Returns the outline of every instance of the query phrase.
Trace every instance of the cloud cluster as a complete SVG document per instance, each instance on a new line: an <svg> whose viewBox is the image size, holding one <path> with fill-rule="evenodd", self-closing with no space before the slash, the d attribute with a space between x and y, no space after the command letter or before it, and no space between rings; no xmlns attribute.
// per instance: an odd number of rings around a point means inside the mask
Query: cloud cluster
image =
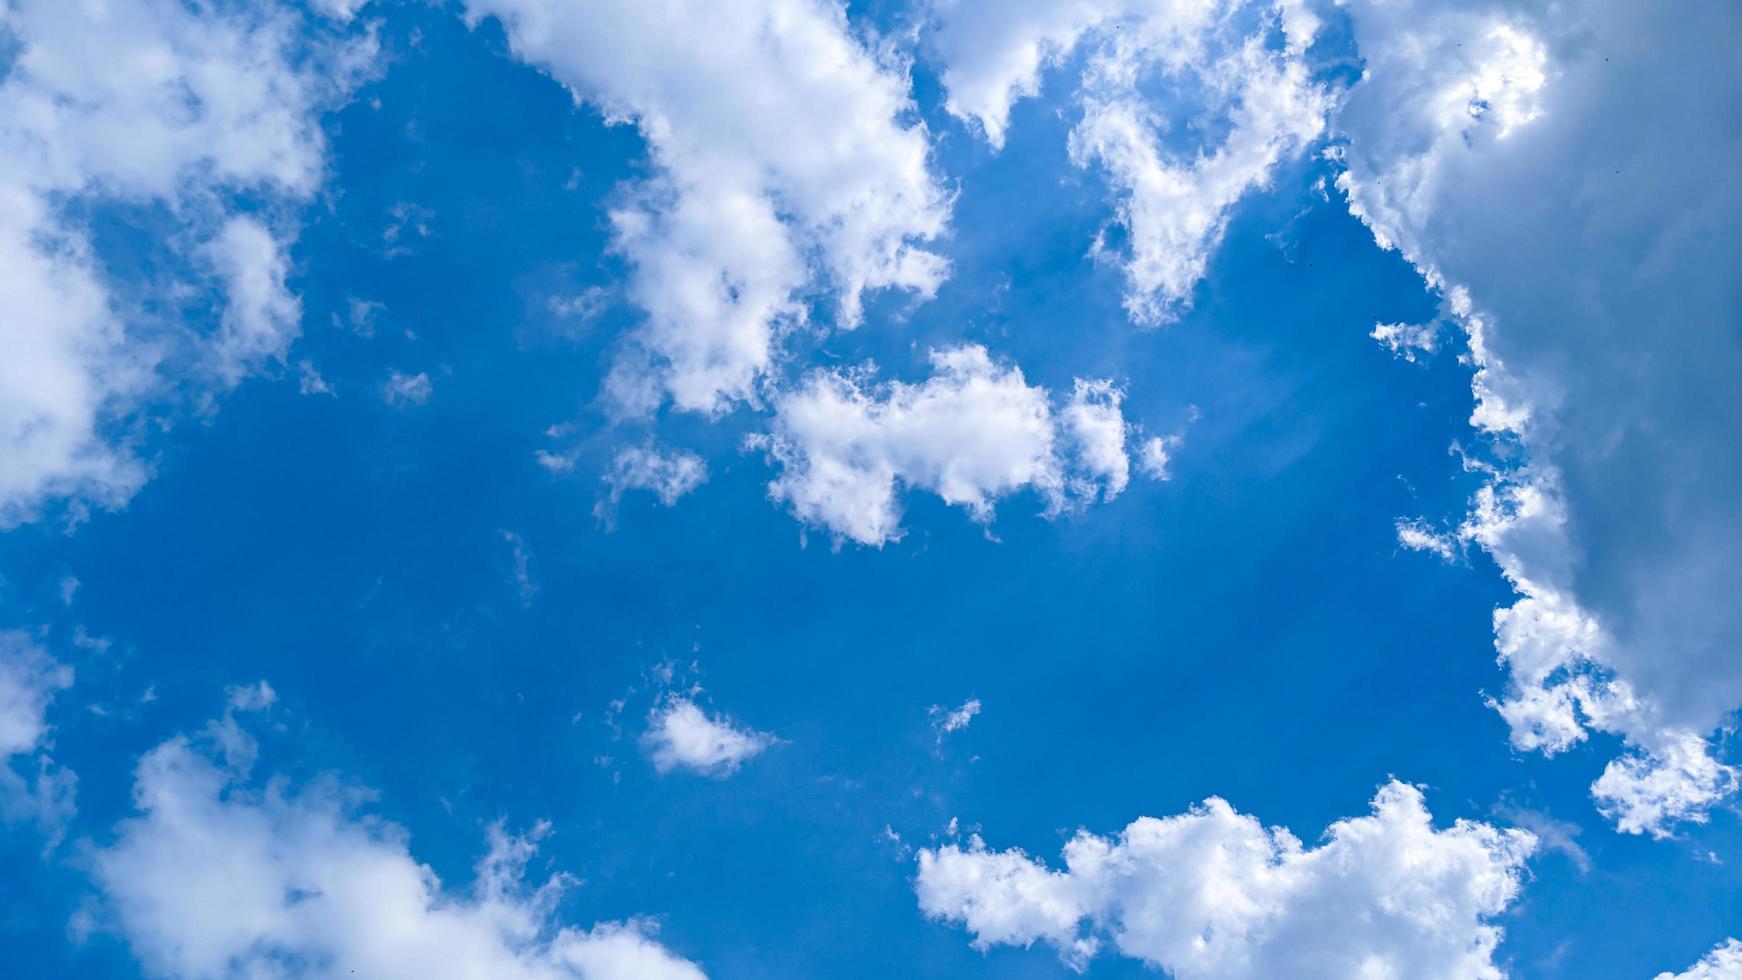
<svg viewBox="0 0 1742 980"><path fill-rule="evenodd" d="M499 18L517 55L545 70L613 122L633 123L645 139L659 175L629 191L611 216L617 246L634 266L628 293L647 315L635 349L619 361L608 388L620 410L650 412L667 397L681 409L713 413L755 396L758 383L774 362L779 334L807 319L806 291L819 286L833 292L839 326L857 325L865 292L895 287L929 297L948 272L946 263L921 245L942 233L950 202L928 167L929 146L923 125L913 122L906 72L857 41L840 6L820 0L770 0L728 5L691 0L661 5L625 0L577 4L544 0L469 0L469 19Z"/></svg>
<svg viewBox="0 0 1742 980"><path fill-rule="evenodd" d="M176 978L261 977L301 980L363 976L378 978L489 977L507 980L703 980L702 970L656 943L651 924L634 920L579 928L558 923L556 903L573 880L562 874L531 887L524 872L546 827L519 838L493 826L469 893L448 888L411 855L404 830L357 811L367 794L329 777L295 790L282 778L259 783L249 776L258 748L236 717L271 703L270 687L234 688L226 715L199 738L177 737L156 747L139 760L133 794L139 814L118 824L113 842L93 851L91 873L103 896L102 916L123 935L150 974Z"/></svg>
<svg viewBox="0 0 1742 980"><path fill-rule="evenodd" d="M1594 730L1621 734L1628 746L1593 789L1622 830L1663 836L1734 790L1738 773L1714 759L1704 740L1742 707L1742 610L1728 593L1742 577L1742 531L1733 508L1742 491L1742 461L1733 435L1742 419L1742 347L1732 327L1742 316L1732 265L1742 220L1742 173L1732 166L1738 138L1711 113L1678 109L1692 89L1710 106L1742 105L1742 76L1728 69L1723 39L1742 31L1742 11L1720 5L1692 11L1587 2L1553 6L1531 0L1367 2L1345 4L1365 71L1335 112L1343 193L1383 246L1398 248L1444 296L1449 319L1464 329L1476 369L1472 424L1498 440L1523 443L1526 462L1495 469L1459 535L1490 553L1518 592L1518 601L1495 615L1496 646L1512 680L1497 704L1520 748L1559 752Z"/></svg>
<svg viewBox="0 0 1742 980"><path fill-rule="evenodd" d="M1118 220L1127 235L1122 260L1127 280L1126 309L1136 322L1153 325L1175 318L1190 305L1192 294L1224 232L1231 208L1250 191L1266 185L1279 162L1296 157L1322 133L1332 99L1312 77L1305 58L1320 24L1299 2L1251 3L1214 0L1161 4L1136 0L1077 0L1067 3L952 0L938 4L939 28L933 43L942 64L949 111L976 124L995 148L1002 145L1014 102L1039 93L1044 69L1062 64L1073 51L1087 53L1075 97L1082 113L1070 137L1070 157L1077 166L1102 170L1118 194ZM1097 242L1097 254L1112 254L1111 246Z"/></svg>
<svg viewBox="0 0 1742 980"><path fill-rule="evenodd" d="M861 544L878 546L902 536L899 490L905 488L928 491L966 510L980 523L991 521L997 499L1024 489L1040 494L1050 514L1118 494L1129 484L1131 427L1122 416L1122 391L1107 380L1078 380L1058 408L1045 388L1029 385L1018 367L996 363L982 346L968 345L931 352L933 375L922 383L873 383L867 371L818 370L776 399L770 433L756 441L781 468L769 491L802 521Z"/></svg>
<svg viewBox="0 0 1742 980"><path fill-rule="evenodd" d="M1078 971L1110 940L1117 951L1185 980L1216 978L1388 976L1456 980L1502 977L1492 958L1502 933L1491 921L1517 897L1524 863L1537 844L1526 831L1461 820L1448 829L1435 829L1418 789L1393 781L1377 793L1370 814L1333 823L1320 846L1308 848L1283 828L1268 828L1215 797L1186 813L1165 818L1139 818L1113 839L1081 832L1064 847L1065 870L1052 870L1019 850L990 851L976 835L966 849L953 844L919 851L916 890L924 913L969 929L975 946L1051 944Z"/></svg>
<svg viewBox="0 0 1742 980"><path fill-rule="evenodd" d="M211 394L284 354L299 328L300 304L287 290L289 222L275 212L314 193L324 162L318 112L351 86L374 50L370 39L310 40L299 18L272 5L192 7L172 0L103 4L16 0L0 9L0 40L13 55L0 85L0 309L0 344L7 352L0 370L0 527L34 518L48 502L68 497L111 507L125 501L148 476L131 443L142 410L177 386ZM160 244L164 282L111 283L83 217L107 206L167 214L177 231ZM168 315L146 314L151 298L169 305ZM217 329L194 329L216 309Z"/></svg>

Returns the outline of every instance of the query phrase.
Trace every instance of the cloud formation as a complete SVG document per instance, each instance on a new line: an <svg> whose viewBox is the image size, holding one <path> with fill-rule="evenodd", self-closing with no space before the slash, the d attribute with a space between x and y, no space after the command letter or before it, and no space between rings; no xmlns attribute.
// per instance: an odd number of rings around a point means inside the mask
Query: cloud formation
<svg viewBox="0 0 1742 980"><path fill-rule="evenodd" d="M1050 515L1118 495L1128 485L1130 463L1126 448L1131 432L1121 412L1122 390L1105 380L1077 380L1069 397L1057 407L1045 388L1029 385L1018 367L996 363L981 345L965 345L931 352L932 376L921 383L873 383L869 371L818 370L776 399L770 433L756 441L782 470L768 490L803 522L860 544L878 546L901 537L900 489L925 490L966 509L977 522L990 523L997 499L1025 489L1040 495Z"/></svg>
<svg viewBox="0 0 1742 980"><path fill-rule="evenodd" d="M1554 753L1598 730L1622 735L1627 747L1592 790L1623 831L1666 836L1734 790L1738 773L1713 757L1705 740L1742 706L1742 610L1727 592L1742 576L1742 526L1734 520L1742 473L1734 432L1742 421L1742 347L1732 327L1742 316L1732 265L1742 218L1742 176L1733 165L1738 137L1706 112L1667 111L1695 88L1712 107L1742 105L1742 77L1729 68L1724 39L1742 32L1742 11L1722 5L1689 10L1585 2L1554 6L1528 1L1466 4L1356 1L1345 5L1365 70L1334 115L1344 170L1337 184L1382 245L1398 249L1445 298L1446 315L1464 330L1475 367L1473 425L1497 441L1522 443L1526 462L1494 469L1459 536L1487 550L1518 592L1517 602L1495 614L1496 648L1511 674L1509 690L1496 702L1519 748Z"/></svg>
<svg viewBox="0 0 1742 980"><path fill-rule="evenodd" d="M102 894L102 911L153 975L175 978L262 977L303 980L349 977L402 978L490 977L508 980L703 980L702 970L656 943L650 923L632 920L580 928L559 923L556 903L574 879L560 874L534 886L526 881L526 867L548 826L517 837L494 825L469 892L448 888L409 852L406 831L358 810L367 793L330 777L295 789L282 778L259 782L249 776L258 748L236 716L270 704L270 687L233 688L226 715L198 738L174 737L140 758L132 794L139 814L118 824L113 842L93 851L92 875Z"/></svg>
<svg viewBox="0 0 1742 980"><path fill-rule="evenodd" d="M1327 829L1323 843L1309 849L1284 828L1267 828L1214 796L1183 815L1138 819L1113 838L1080 832L1064 847L1065 870L1052 870L1019 850L990 851L976 835L965 849L954 844L919 851L916 887L920 908L929 916L966 927L978 948L1046 942L1080 972L1108 939L1117 951L1184 980L1220 978L1389 976L1453 980L1502 977L1492 958L1502 933L1491 921L1517 897L1525 862L1537 844L1530 833L1462 820L1443 830L1434 828L1419 789L1392 781L1375 795L1371 814L1339 821Z"/></svg>
<svg viewBox="0 0 1742 980"><path fill-rule="evenodd" d="M72 811L76 780L72 772L55 764L47 753L50 740L49 709L57 694L73 685L73 670L50 657L27 633L19 630L0 631L0 815L6 822L27 821L34 823L55 843Z"/></svg>
<svg viewBox="0 0 1742 980"><path fill-rule="evenodd" d="M1680 973L1661 972L1653 980L1729 980L1742 975L1742 941L1731 938L1715 947L1695 965Z"/></svg>
<svg viewBox="0 0 1742 980"><path fill-rule="evenodd" d="M289 219L281 213L314 193L325 162L319 112L352 87L374 52L372 39L304 36L302 19L271 6L193 8L173 0L100 5L18 0L0 10L0 36L16 54L0 84L0 308L0 347L7 349L0 378L0 527L32 519L51 501L68 498L109 507L123 504L149 475L133 444L142 414L179 388L208 398L284 354L299 328L300 307L285 285ZM128 284L125 296L109 281L82 215L109 204L169 215L177 232L159 243L163 281ZM175 311L165 318L143 316L138 293L163 297ZM190 286L210 289L222 298L202 301ZM216 311L217 329L193 328ZM246 194L256 203L245 214L238 197Z"/></svg>
<svg viewBox="0 0 1742 980"><path fill-rule="evenodd" d="M626 447L618 451L602 479L606 490L594 509L595 517L608 522L613 518L623 494L630 490L644 490L653 493L663 506L671 507L682 497L706 482L708 473L706 464L698 454L684 450L660 451L651 445L635 447Z"/></svg>
<svg viewBox="0 0 1742 980"><path fill-rule="evenodd" d="M766 0L729 6L695 0L662 5L623 0L577 4L545 0L469 0L468 19L499 18L517 55L545 70L612 122L634 124L646 141L659 175L627 191L611 215L616 245L634 267L627 291L647 320L612 376L607 392L626 414L650 412L668 397L678 408L715 414L756 396L758 383L775 362L780 334L807 321L806 290L821 286L832 293L838 327L858 324L865 292L893 288L929 298L947 274L946 262L922 246L943 232L950 201L930 169L925 126L910 120L912 109L905 70L857 41L840 6L820 0Z"/></svg>
<svg viewBox="0 0 1742 980"><path fill-rule="evenodd" d="M685 769L713 778L722 778L736 773L743 764L777 743L775 736L743 726L723 715L707 713L686 695L667 694L648 715L648 727L640 740L657 772L664 775L678 769Z"/></svg>
<svg viewBox="0 0 1742 980"><path fill-rule="evenodd" d="M1127 283L1125 307L1134 321L1152 326L1182 314L1224 233L1231 208L1249 192L1267 185L1278 163L1296 157L1323 132L1332 97L1312 76L1305 59L1320 24L1300 3L1201 2L1157 4L1132 0L1080 0L1068 3L947 0L936 5L940 26L934 39L952 114L974 123L995 148L1002 146L1013 104L1040 92L1043 70L1063 64L1073 51L1085 54L1075 98L1081 114L1070 136L1070 157L1078 167L1100 169L1113 186L1126 243L1120 248L1098 240L1094 251L1123 262Z"/></svg>

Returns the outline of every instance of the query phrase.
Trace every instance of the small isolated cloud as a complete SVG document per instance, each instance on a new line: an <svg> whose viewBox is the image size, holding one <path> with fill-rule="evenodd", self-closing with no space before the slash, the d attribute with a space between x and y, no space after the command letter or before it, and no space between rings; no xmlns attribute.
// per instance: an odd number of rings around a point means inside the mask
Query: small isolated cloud
<svg viewBox="0 0 1742 980"><path fill-rule="evenodd" d="M1180 436L1153 436L1141 442L1138 452L1138 465L1141 472L1152 481L1168 481L1172 479L1171 465L1173 453L1183 443Z"/></svg>
<svg viewBox="0 0 1742 980"><path fill-rule="evenodd" d="M1395 528L1398 545L1409 550L1435 554L1447 563L1456 563L1462 556L1462 546L1460 540L1452 535L1439 531L1422 519L1397 520Z"/></svg>
<svg viewBox="0 0 1742 980"><path fill-rule="evenodd" d="M534 455L538 464L553 474L566 474L572 472L579 461L579 455L577 451L559 452L554 452L546 450L537 450Z"/></svg>
<svg viewBox="0 0 1742 980"><path fill-rule="evenodd" d="M1653 980L1734 980L1742 975L1742 941L1730 938L1721 943L1687 971L1679 973L1661 972Z"/></svg>
<svg viewBox="0 0 1742 980"><path fill-rule="evenodd" d="M385 305L379 302L364 299L354 296L348 296L345 303L345 313L343 317L336 311L330 316L335 327L344 326L364 338L374 337L376 323L381 312L385 310Z"/></svg>
<svg viewBox="0 0 1742 980"><path fill-rule="evenodd" d="M945 736L967 728L971 722L981 711L982 705L978 698L970 698L957 708L947 709L940 705L933 705L928 708L937 742L941 744Z"/></svg>
<svg viewBox="0 0 1742 980"><path fill-rule="evenodd" d="M469 890L452 889L409 852L406 831L357 808L370 794L330 776L298 788L282 778L260 783L232 764L232 748L203 737L175 737L150 750L137 764L133 797L139 813L116 826L113 842L93 850L90 873L101 894L102 912L151 975L179 977L264 976L299 978L364 976L386 980L420 980L432 977L489 977L504 980L705 980L702 970L657 943L653 924L635 919L578 928L557 918L560 899L575 880L561 873L533 886L526 870L549 827L540 823L522 837L492 825ZM269 687L233 689L231 707L258 704ZM234 735L249 742L248 759L255 755L251 736L235 727Z"/></svg>
<svg viewBox="0 0 1742 980"><path fill-rule="evenodd" d="M238 711L263 711L277 703L278 695L268 682L263 680L251 685L226 687L226 704L228 708Z"/></svg>
<svg viewBox="0 0 1742 980"><path fill-rule="evenodd" d="M332 395L336 394L332 386L320 373L311 360L302 358L297 365L297 369L299 393L303 395L315 395L319 394Z"/></svg>
<svg viewBox="0 0 1742 980"><path fill-rule="evenodd" d="M216 371L226 384L234 385L256 367L269 360L281 360L300 332L301 304L285 285L290 265L283 245L266 225L253 217L237 217L229 219L203 253L224 285L228 301L212 352Z"/></svg>
<svg viewBox="0 0 1742 980"><path fill-rule="evenodd" d="M382 385L382 394L385 401L396 408L424 404L433 393L433 384L426 373L420 372L414 375L408 375L396 370L390 370L388 379Z"/></svg>
<svg viewBox="0 0 1742 980"><path fill-rule="evenodd" d="M531 576L531 550L520 535L506 530L502 532L503 540L510 545L513 565L514 582L523 605L529 605L538 591L538 586Z"/></svg>
<svg viewBox="0 0 1742 980"><path fill-rule="evenodd" d="M565 295L553 295L547 298L546 307L551 314L561 318L585 322L593 320L605 310L609 303L610 292L603 287L593 286L577 294Z"/></svg>
<svg viewBox="0 0 1742 980"><path fill-rule="evenodd" d="M1029 385L1018 367L996 363L982 346L968 345L931 352L933 376L920 383L870 384L865 372L815 371L798 388L777 397L771 432L750 442L765 449L781 471L769 488L771 498L786 503L799 520L861 544L877 546L902 537L900 490L925 490L966 509L977 522L989 523L998 499L1025 489L1040 494L1050 515L1117 496L1130 479L1125 444L1130 430L1121 413L1122 392L1109 382L1079 380L1057 411L1047 389Z"/></svg>
<svg viewBox="0 0 1742 980"><path fill-rule="evenodd" d="M428 208L409 202L398 202L388 210L388 219L382 233L386 256L395 257L413 254L416 250L415 245L430 236L430 225L436 214Z"/></svg>
<svg viewBox="0 0 1742 980"><path fill-rule="evenodd" d="M747 728L722 715L706 713L687 696L668 694L648 715L648 728L641 740L657 772L663 775L681 767L714 778L723 778L736 772L744 762L760 754L778 741L772 734Z"/></svg>
<svg viewBox="0 0 1742 980"><path fill-rule="evenodd" d="M1182 980L1218 978L1337 978L1383 976L1452 980L1501 977L1493 958L1503 933L1492 921L1511 904L1521 888L1524 863L1537 844L1530 833L1461 819L1445 830L1435 829L1419 789L1394 781L1379 789L1369 815L1334 822L1318 847L1308 848L1284 828L1268 828L1214 796L1183 815L1138 819L1113 838L1081 831L1064 847L1065 870L1052 870L1020 850L991 851L976 834L965 849L955 844L919 851L916 890L921 909L931 917L966 927L976 948L1048 942L1075 969L1082 970L1108 939L1119 952Z"/></svg>
<svg viewBox="0 0 1742 980"><path fill-rule="evenodd" d="M705 482L708 476L706 464L699 455L685 450L660 451L650 445L620 449L602 479L606 489L594 509L595 517L608 523L613 519L622 496L628 490L645 490L653 493L665 507L671 507L682 497ZM554 472L565 472L575 464L572 458L540 453L540 462Z"/></svg>
<svg viewBox="0 0 1742 980"><path fill-rule="evenodd" d="M1393 355L1410 362L1416 361L1418 356L1435 352L1438 346L1438 323L1421 324L1377 323L1369 335L1391 351Z"/></svg>

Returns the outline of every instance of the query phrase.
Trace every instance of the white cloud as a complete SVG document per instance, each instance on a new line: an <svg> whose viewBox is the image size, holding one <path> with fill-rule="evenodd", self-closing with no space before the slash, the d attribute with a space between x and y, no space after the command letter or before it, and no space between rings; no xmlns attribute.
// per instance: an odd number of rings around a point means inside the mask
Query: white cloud
<svg viewBox="0 0 1742 980"><path fill-rule="evenodd" d="M1421 519L1397 520L1395 530L1399 545L1407 549L1435 554L1447 563L1457 562L1462 556L1461 545L1456 536L1440 531Z"/></svg>
<svg viewBox="0 0 1742 980"><path fill-rule="evenodd" d="M501 533L504 541L510 545L515 585L523 605L530 605L540 588L531 573L532 552L530 548L519 534L505 530Z"/></svg>
<svg viewBox="0 0 1742 980"><path fill-rule="evenodd" d="M433 384L425 371L410 376L393 368L381 388L382 396L387 403L395 407L425 404L433 392Z"/></svg>
<svg viewBox="0 0 1742 980"><path fill-rule="evenodd" d="M48 734L46 712L56 693L70 686L73 678L71 668L56 662L24 632L16 630L0 631L0 758L33 752L42 745Z"/></svg>
<svg viewBox="0 0 1742 980"><path fill-rule="evenodd" d="M332 385L324 378L311 360L306 358L298 361L297 368L299 393L303 395L336 395Z"/></svg>
<svg viewBox="0 0 1742 980"><path fill-rule="evenodd" d="M628 490L637 489L651 491L668 508L707 480L707 467L701 457L692 452L680 450L661 452L650 445L641 447L627 447L619 451L602 479L607 491L595 507L595 515L602 520L611 520L623 494ZM547 468L558 469L546 463Z"/></svg>
<svg viewBox="0 0 1742 980"><path fill-rule="evenodd" d="M229 384L236 384L259 364L270 359L281 360L300 331L301 303L287 288L288 261L283 252L283 246L263 223L252 217L231 217L206 248L207 255L225 286L228 299L220 332L212 344L216 372Z"/></svg>
<svg viewBox="0 0 1742 980"><path fill-rule="evenodd" d="M932 492L984 523L992 520L996 499L1027 488L1042 496L1052 514L1097 498L1112 499L1127 485L1129 468L1119 390L1106 381L1078 381L1069 400L1055 413L1046 389L1029 385L1018 368L996 364L982 346L969 345L931 352L934 375L920 384L871 384L866 372L815 371L793 390L778 395L770 434L757 441L782 469L770 486L771 497L789 505L798 519L859 543L876 546L901 537L898 489L904 487Z"/></svg>
<svg viewBox="0 0 1742 980"><path fill-rule="evenodd" d="M52 659L28 634L17 630L0 631L0 814L6 821L29 820L38 824L49 836L52 846L73 811L74 774L54 764L47 753L51 731L46 714L57 693L72 686L73 669Z"/></svg>
<svg viewBox="0 0 1742 980"><path fill-rule="evenodd" d="M526 867L546 826L522 838L493 827L469 892L452 890L410 854L406 831L357 809L369 794L329 777L294 790L283 778L257 784L231 762L228 746L217 758L200 741L178 736L158 746L139 760L133 796L139 814L117 825L114 843L94 850L90 873L103 894L104 910L150 974L172 978L267 977L301 980L364 976L384 979L498 977L507 980L702 980L702 970L658 945L647 922L604 923L587 930L559 923L557 901L574 880L560 874L534 887L526 881ZM246 706L258 705L260 687L241 696Z"/></svg>
<svg viewBox="0 0 1742 980"><path fill-rule="evenodd" d="M1150 479L1158 481L1167 481L1172 479L1171 466L1173 452L1178 448L1182 441L1179 436L1151 436L1140 444L1138 452L1138 464L1142 473Z"/></svg>
<svg viewBox="0 0 1742 980"><path fill-rule="evenodd" d="M940 744L945 736L968 727L971 722L982 710L982 704L978 698L970 698L957 708L947 710L940 705L932 705L929 710L935 735Z"/></svg>
<svg viewBox="0 0 1742 980"><path fill-rule="evenodd" d="M1388 349L1393 355L1411 362L1415 362L1419 354L1430 354L1438 349L1438 324L1377 323L1369 335Z"/></svg>
<svg viewBox="0 0 1742 980"><path fill-rule="evenodd" d="M1709 807L1736 792L1739 779L1737 770L1713 760L1705 739L1698 733L1683 731L1665 739L1649 753L1634 751L1611 761L1590 789L1599 808L1622 832L1666 837L1674 826L1684 822L1705 823Z"/></svg>
<svg viewBox="0 0 1742 980"><path fill-rule="evenodd" d="M1224 232L1231 208L1250 190L1266 186L1277 163L1298 154L1322 132L1329 97L1312 82L1294 44L1279 52L1255 35L1218 50L1195 37L1181 37L1170 27L1156 36L1133 33L1094 58L1085 79L1084 115L1071 137L1071 157L1080 166L1101 166L1120 194L1119 217L1128 234L1126 310L1138 324L1166 323L1190 305L1192 294ZM1212 99L1201 111L1211 117L1227 113L1232 127L1220 145L1181 151L1165 149L1160 135L1167 124L1139 92L1149 73L1156 72L1180 85L1201 85Z"/></svg>
<svg viewBox="0 0 1742 980"><path fill-rule="evenodd" d="M148 477L130 438L152 406L186 381L202 397L233 384L263 360L280 356L296 331L297 303L285 290L283 244L262 219L229 212L240 191L271 209L305 200L316 188L325 153L317 113L352 85L373 50L372 41L310 39L295 16L259 9L196 10L174 0L105 4L18 0L0 10L0 31L16 54L0 84L0 307L0 345L9 353L0 369L0 449L9 463L0 474L0 527L35 518L47 502L70 498L109 507L122 505ZM112 284L72 206L109 203L163 207L173 214L179 232L159 245L164 281ZM179 319L124 316L112 287L179 300L190 280L216 282L227 296L216 332L192 330ZM169 370L190 372L192 377L166 377Z"/></svg>
<svg viewBox="0 0 1742 980"><path fill-rule="evenodd" d="M941 24L935 40L952 114L975 121L994 146L1001 146L1013 102L1040 92L1040 72L1079 47L1088 51L1076 98L1082 113L1070 137L1071 158L1078 166L1102 168L1118 193L1118 219L1126 231L1126 307L1135 322L1164 323L1184 310L1223 234L1230 210L1249 190L1265 186L1278 163L1297 155L1323 132L1330 96L1312 81L1303 57L1319 23L1298 4L1196 2L1159 5L1131 0L1076 0L1064 3L953 1L938 4ZM1180 145L1181 134L1217 134L1204 144ZM1174 107L1145 94L1164 84ZM1280 29L1283 45L1269 44L1266 34ZM1225 120L1226 125L1198 126L1202 120Z"/></svg>
<svg viewBox="0 0 1742 980"><path fill-rule="evenodd" d="M648 727L641 740L657 772L664 775L679 767L715 778L723 778L736 772L744 762L758 755L778 741L773 735L745 727L722 715L706 713L686 695L666 695L648 715Z"/></svg>
<svg viewBox="0 0 1742 980"><path fill-rule="evenodd" d="M1080 832L1064 848L1065 870L1051 870L1019 850L992 851L975 835L966 849L953 844L919 851L918 899L926 914L968 928L975 946L1051 944L1079 971L1108 939L1119 952L1180 978L1323 977L1500 978L1492 958L1502 932L1491 921L1518 896L1524 862L1536 845L1530 833L1465 820L1435 830L1418 789L1393 781L1376 794L1371 814L1333 823L1319 847L1307 848L1284 828L1267 828L1215 797L1186 813L1161 819L1139 818L1113 839Z"/></svg>
<svg viewBox="0 0 1742 980"><path fill-rule="evenodd" d="M1367 335L1379 342L1394 356L1414 363L1417 356L1439 350L1439 324L1373 324L1373 332Z"/></svg>
<svg viewBox="0 0 1742 980"><path fill-rule="evenodd" d="M1742 575L1742 530L1733 511L1742 487L1734 420L1742 417L1742 351L1730 327L1742 317L1734 282L1735 229L1742 224L1742 173L1733 166L1735 135L1687 106L1690 91L1710 106L1742 98L1742 77L1726 69L1725 39L1742 30L1742 10L1720 5L1689 12L1658 6L1496 0L1477 4L1354 1L1345 5L1365 72L1334 115L1345 172L1337 183L1380 243L1399 249L1446 298L1452 321L1466 331L1475 367L1473 425L1503 441L1522 441L1527 462L1500 472L1477 499L1463 535L1491 553L1519 594L1495 619L1496 647L1512 673L1509 692L1497 703L1519 747L1555 752L1597 730L1621 734L1629 745L1599 783L1600 802L1623 830L1659 834L1701 814L1737 784L1736 774L1693 743L1728 723L1742 701L1742 609L1729 593Z"/></svg>
<svg viewBox="0 0 1742 980"><path fill-rule="evenodd" d="M577 4L540 0L470 0L468 18L500 17L516 54L541 67L614 122L633 122L647 141L659 175L628 193L611 216L617 247L635 267L627 291L648 317L638 339L643 349L620 360L609 388L621 411L649 412L668 396L681 409L716 413L755 396L758 381L774 362L779 333L806 320L803 290L817 282L835 291L839 325L855 326L866 291L897 287L929 298L947 273L945 261L919 246L943 232L949 200L928 168L929 149L924 125L907 121L912 109L905 70L881 61L857 41L841 7L823 0L767 0L730 6L693 0L660 6L625 0Z"/></svg>
<svg viewBox="0 0 1742 980"><path fill-rule="evenodd" d="M1653 980L1734 980L1742 975L1742 941L1731 938L1716 946L1694 966L1680 973L1661 972Z"/></svg>
<svg viewBox="0 0 1742 980"><path fill-rule="evenodd" d="M1120 493L1129 485L1130 459L1126 450L1130 429L1122 413L1123 392L1110 381L1077 379L1074 383L1072 397L1058 413L1058 426L1067 450L1080 471L1074 489L1077 496L1090 501L1103 494L1108 501Z"/></svg>
<svg viewBox="0 0 1742 980"><path fill-rule="evenodd" d="M546 450L536 450L534 456L537 462L550 473L559 475L573 472L579 460L579 453L574 451L562 452L553 452Z"/></svg>

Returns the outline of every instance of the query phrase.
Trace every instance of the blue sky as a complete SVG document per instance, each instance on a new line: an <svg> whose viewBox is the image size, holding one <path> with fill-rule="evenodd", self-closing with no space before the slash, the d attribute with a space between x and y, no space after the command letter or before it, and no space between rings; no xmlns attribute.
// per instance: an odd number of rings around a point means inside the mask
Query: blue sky
<svg viewBox="0 0 1742 980"><path fill-rule="evenodd" d="M23 977L460 976L571 977L1342 976L1644 977L1742 970L1742 845L1728 735L1742 697L1735 611L1738 367L1733 115L1742 81L1716 50L1735 13L1493 5L1218 4L1207 21L1138 4L823 4L317 3L310 7L137 1L2 6L1 285L16 368L0 378L0 752L0 972ZM1609 136L1612 90L1702 55L1718 111L1628 115L1644 151ZM1060 855L1081 828L1121 871Z"/></svg>

